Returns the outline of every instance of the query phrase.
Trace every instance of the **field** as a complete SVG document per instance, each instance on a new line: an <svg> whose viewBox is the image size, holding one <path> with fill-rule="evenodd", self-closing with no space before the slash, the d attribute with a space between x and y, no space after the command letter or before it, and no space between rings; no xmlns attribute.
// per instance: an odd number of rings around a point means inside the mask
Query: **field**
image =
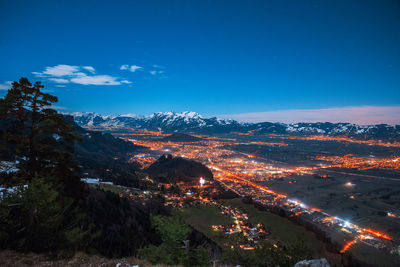
<svg viewBox="0 0 400 267"><path fill-rule="evenodd" d="M348 170L335 169L333 170L322 170L317 173L321 176L309 175L294 175L281 179L277 179L266 182L266 185L279 192L287 194L292 198L301 200L306 205L324 210L333 216L337 216L345 218L353 223L364 227L377 229L388 234L398 241L400 238L400 219L387 216L387 212L393 210L398 210L400 206L399 200L400 196L399 186L400 182L390 178L384 179L374 178L370 177L362 171L354 171L348 174ZM321 175L328 175L323 179Z"/></svg>
<svg viewBox="0 0 400 267"><path fill-rule="evenodd" d="M348 250L351 252L351 253L355 258L363 260L363 261L376 266L382 266L387 267L400 266L400 261L397 259L390 256L386 254L381 253L377 250L363 244L356 244Z"/></svg>
<svg viewBox="0 0 400 267"><path fill-rule="evenodd" d="M102 183L98 184L90 184L88 185L94 188L106 191L109 191L114 193L118 195L124 191L124 187L118 186L119 185L109 184L105 184Z"/></svg>

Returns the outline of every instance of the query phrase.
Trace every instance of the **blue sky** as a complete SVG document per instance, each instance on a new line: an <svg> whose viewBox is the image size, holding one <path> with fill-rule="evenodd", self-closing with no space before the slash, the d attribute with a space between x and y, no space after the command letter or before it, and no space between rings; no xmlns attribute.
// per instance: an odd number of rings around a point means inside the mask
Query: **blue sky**
<svg viewBox="0 0 400 267"><path fill-rule="evenodd" d="M150 1L35 1L1 0L0 5L0 89L7 89L8 82L24 76L34 81L39 80L45 84L47 90L60 98L57 105L65 111L93 111L105 114L135 113L148 114L159 111L178 111L191 110L209 116L222 114L236 118L242 113L263 116L269 112L292 110L319 110L374 106L393 109L400 107L400 1L282 1ZM7 90L0 90L1 97Z"/></svg>

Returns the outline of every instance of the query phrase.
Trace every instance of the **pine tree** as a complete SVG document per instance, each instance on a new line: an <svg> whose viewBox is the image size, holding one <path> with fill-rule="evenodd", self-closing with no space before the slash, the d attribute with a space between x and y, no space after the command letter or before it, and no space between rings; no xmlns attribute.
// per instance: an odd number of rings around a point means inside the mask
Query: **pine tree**
<svg viewBox="0 0 400 267"><path fill-rule="evenodd" d="M84 186L75 175L77 167L73 160L72 155L75 141L81 139L74 132L74 127L63 120L62 114L51 108L52 104L57 102L57 97L51 95L40 91L43 87L39 81L32 85L27 78L22 78L17 82L13 82L12 87L8 92L4 99L0 101L0 119L2 119L5 129L2 134L3 139L6 143L2 145L6 150L11 151L16 155L20 163L19 169L20 169L19 177L23 180L30 181L36 176L42 177L47 176L56 177L67 194L76 198L84 196Z"/></svg>
<svg viewBox="0 0 400 267"><path fill-rule="evenodd" d="M81 138L74 134L75 128L65 121L62 114L51 108L52 104L57 102L57 98L41 91L43 87L38 81L33 85L25 78L21 78L18 82L14 82L4 99L0 99L0 126L1 148L6 154L13 155L15 160L20 162L18 166L20 171L14 177L19 185L10 189L12 193L2 196L0 203L0 247L25 251L48 252L56 252L61 249L76 249L83 245L82 239L91 240L92 226L86 224L86 217L84 204L86 193L85 185L81 182L77 174L78 168L73 159L74 143Z"/></svg>
<svg viewBox="0 0 400 267"><path fill-rule="evenodd" d="M202 247L198 248L191 248L188 238L189 235L192 231L189 226L180 223L176 221L171 217L163 216L151 216L151 224L161 236L161 244L157 246L151 244L139 250L139 254L154 264L182 265L187 266L208 266L210 261L208 249Z"/></svg>

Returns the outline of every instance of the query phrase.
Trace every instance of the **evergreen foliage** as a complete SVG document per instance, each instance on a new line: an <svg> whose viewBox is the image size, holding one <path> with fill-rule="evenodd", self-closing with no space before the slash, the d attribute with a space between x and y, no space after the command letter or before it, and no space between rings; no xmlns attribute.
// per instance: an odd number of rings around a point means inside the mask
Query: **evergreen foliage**
<svg viewBox="0 0 400 267"><path fill-rule="evenodd" d="M139 254L154 264L161 264L176 265L180 264L186 266L208 266L210 261L208 250L204 247L196 248L190 248L188 237L192 230L187 225L179 223L171 217L163 216L151 216L151 224L161 236L161 242L158 246L151 244L139 250Z"/></svg>
<svg viewBox="0 0 400 267"><path fill-rule="evenodd" d="M83 238L87 238L88 232L81 228L84 216L74 204L74 200L69 197L62 196L52 182L55 179L51 177L41 178L34 177L26 186L17 186L8 192L4 192L0 205L0 247L3 248L13 249L25 252L30 251L39 253L44 252L56 253L59 250L70 250L78 247Z"/></svg>
<svg viewBox="0 0 400 267"><path fill-rule="evenodd" d="M89 245L89 250L93 252L97 252L108 257L117 257L130 256L136 253L138 248L142 247L156 240L156 234L150 228L149 214L145 211L147 207L124 198L120 198L117 194L111 192L91 189L89 195L87 203L88 207L88 223L96 226L94 228L98 234Z"/></svg>

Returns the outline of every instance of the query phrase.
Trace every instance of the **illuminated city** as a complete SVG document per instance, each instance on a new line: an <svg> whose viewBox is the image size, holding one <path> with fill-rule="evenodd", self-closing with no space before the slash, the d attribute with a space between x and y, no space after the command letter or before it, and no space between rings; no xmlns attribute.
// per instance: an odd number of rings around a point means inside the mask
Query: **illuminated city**
<svg viewBox="0 0 400 267"><path fill-rule="evenodd" d="M357 243L361 243L389 254L397 253L399 243L387 234L376 230L354 224L339 217L328 213L319 207L308 206L299 200L293 200L289 195L272 190L266 183L295 175L312 175L320 170L325 170L338 168L345 169L367 170L376 168L398 170L400 166L400 157L379 158L370 156L364 157L347 154L340 156L314 156L309 159L315 161L314 165L300 166L289 166L281 164L275 164L258 155L240 152L231 148L236 145L260 145L270 147L288 147L286 141L296 139L307 141L309 140L346 142L389 147L397 147L397 144L389 145L385 143L353 140L348 138L329 138L313 137L307 138L292 136L276 136L283 141L239 141L234 135L223 137L195 135L202 140L195 142L175 142L159 140L164 136L169 136L160 132L142 131L131 131L120 134L119 132L114 133L135 144L148 148L147 152L132 155L132 159L138 162L144 167L149 166L161 155L166 153L181 157L199 160L213 171L214 179L226 188L243 197L250 196L254 202L270 209L282 208L290 216L296 217L300 220L308 222L325 231L341 236L343 241L341 253L345 252ZM242 226L246 224L245 215L240 215L233 209L214 201L204 200L201 196L198 200L216 205L223 210L230 210L232 218L237 222L232 225L219 225L212 226L215 231L222 231L228 233L236 233L245 230ZM254 248L256 243L246 241L241 246L246 249ZM387 212L387 216L395 219L399 215L398 211ZM345 186L351 188L356 186L348 181ZM179 201L174 205L182 206ZM289 184L297 182L292 179ZM327 177L326 173L321 178ZM105 129L112 132L112 129Z"/></svg>

